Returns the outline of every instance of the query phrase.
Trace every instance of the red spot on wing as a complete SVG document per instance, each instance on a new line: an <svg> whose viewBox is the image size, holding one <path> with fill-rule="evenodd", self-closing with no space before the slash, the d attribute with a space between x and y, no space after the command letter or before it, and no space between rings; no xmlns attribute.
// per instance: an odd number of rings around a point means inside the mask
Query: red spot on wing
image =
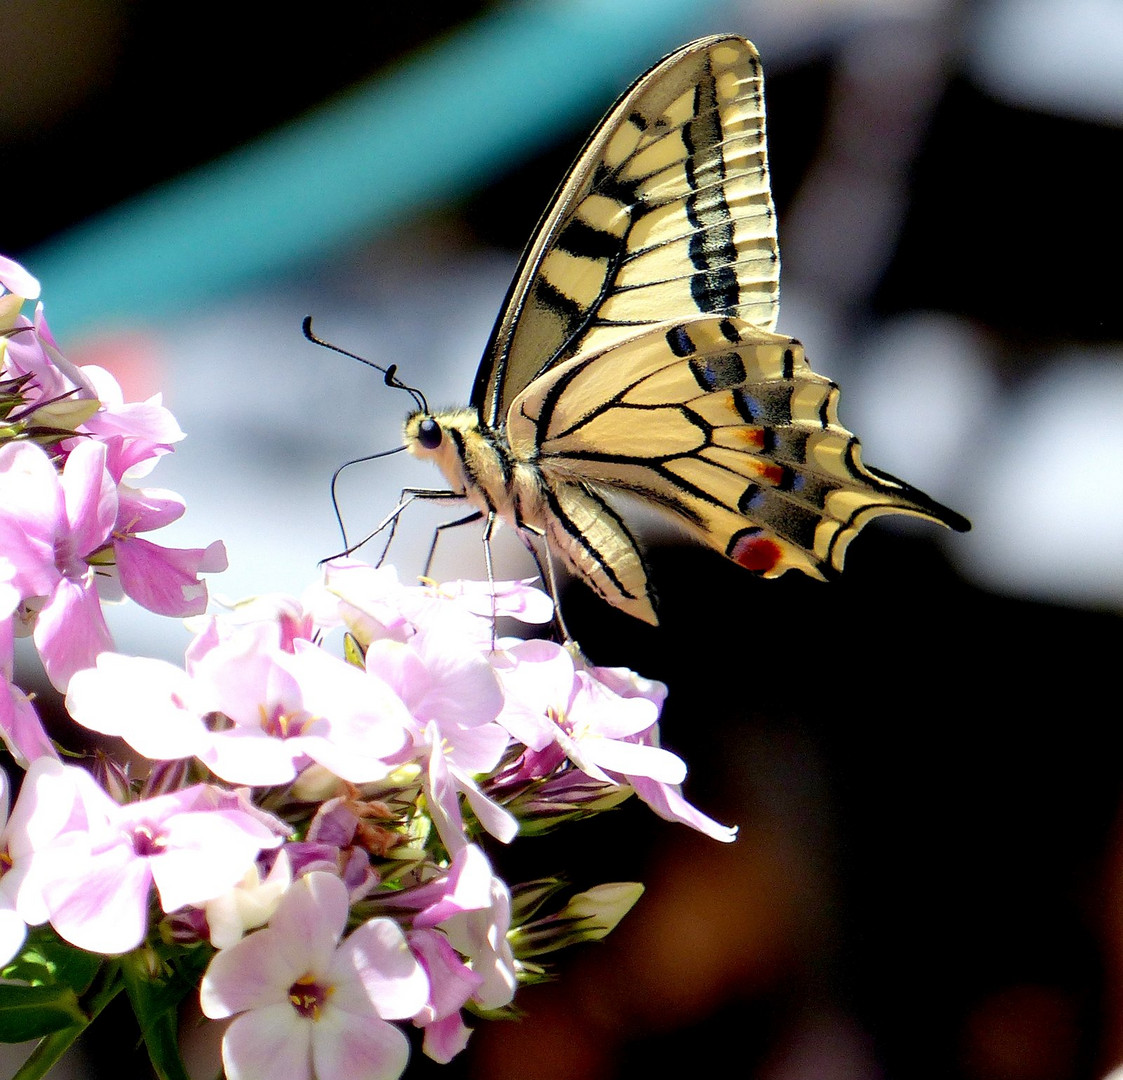
<svg viewBox="0 0 1123 1080"><path fill-rule="evenodd" d="M760 464L758 475L764 480L774 486L779 486L782 482L784 478L784 470L783 466L774 464Z"/></svg>
<svg viewBox="0 0 1123 1080"><path fill-rule="evenodd" d="M762 535L745 535L740 538L730 551L730 556L736 563L749 570L759 572L766 572L774 568L782 556L782 551L778 543L774 540Z"/></svg>

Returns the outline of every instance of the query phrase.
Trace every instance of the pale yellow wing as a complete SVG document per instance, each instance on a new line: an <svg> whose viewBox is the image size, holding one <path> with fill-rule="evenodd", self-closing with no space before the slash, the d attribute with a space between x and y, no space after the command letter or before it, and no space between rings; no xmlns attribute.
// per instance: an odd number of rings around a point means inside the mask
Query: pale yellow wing
<svg viewBox="0 0 1123 1080"><path fill-rule="evenodd" d="M766 153L761 63L751 42L725 35L695 41L670 55L639 79L620 99L592 135L544 215L524 255L478 372L471 400L485 424L500 427L514 398L540 375L568 358L600 351L651 326L710 313L736 316L767 330L774 329L777 311L779 263Z"/></svg>
<svg viewBox="0 0 1123 1080"><path fill-rule="evenodd" d="M637 336L598 354L576 357L540 377L515 400L507 419L507 436L515 456L536 462L551 487L595 485L630 492L671 512L709 545L748 569L773 578L795 567L819 579L841 569L847 545L867 522L884 513L914 514L962 531L970 526L963 518L905 483L862 465L858 440L837 421L838 386L811 371L799 343L730 317L702 317ZM611 565L600 569L611 577L616 573ZM629 589L637 591L633 572Z"/></svg>

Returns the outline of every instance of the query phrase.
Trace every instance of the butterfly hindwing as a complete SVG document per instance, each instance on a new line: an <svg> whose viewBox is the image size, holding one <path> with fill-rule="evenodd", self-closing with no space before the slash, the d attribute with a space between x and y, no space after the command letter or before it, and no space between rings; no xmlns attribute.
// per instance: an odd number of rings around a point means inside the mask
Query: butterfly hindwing
<svg viewBox="0 0 1123 1080"><path fill-rule="evenodd" d="M633 85L597 128L544 215L520 265L479 370L471 401L485 423L499 427L516 395L542 373L572 356L597 352L652 325L714 312L735 315L770 331L776 323L779 266L774 213L767 166L761 66L754 46L738 37L715 37L695 42L670 55Z"/></svg>
<svg viewBox="0 0 1123 1080"><path fill-rule="evenodd" d="M707 317L649 331L597 354L573 358L539 378L516 399L507 419L507 437L514 453L536 461L546 481L564 483L574 478L636 495L668 510L708 544L740 564L771 578L795 567L820 579L842 568L846 546L866 522L883 513L909 513L946 523L947 512L910 487L864 468L857 439L837 421L837 386L811 370L799 343L733 318Z"/></svg>

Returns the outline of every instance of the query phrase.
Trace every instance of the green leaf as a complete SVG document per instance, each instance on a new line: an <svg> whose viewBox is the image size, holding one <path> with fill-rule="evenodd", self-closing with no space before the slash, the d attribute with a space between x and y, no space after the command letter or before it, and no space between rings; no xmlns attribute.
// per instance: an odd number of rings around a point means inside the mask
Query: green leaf
<svg viewBox="0 0 1123 1080"><path fill-rule="evenodd" d="M14 1043L32 1040L70 1027L88 1024L88 1019L81 1007L77 995L70 987L60 986L3 984L0 988L0 1041Z"/></svg>
<svg viewBox="0 0 1123 1080"><path fill-rule="evenodd" d="M4 981L0 986L0 1042L22 1042L75 1027L81 1030L89 1023L89 1018L79 999L89 989L102 966L104 958L81 950L63 941L50 928L40 928L30 934L20 954L0 971Z"/></svg>
<svg viewBox="0 0 1123 1080"><path fill-rule="evenodd" d="M47 926L31 933L20 955L3 969L4 979L20 978L25 981L0 983L0 1039L4 1042L26 1042L38 1037L39 1043L11 1080L41 1080L121 989L117 962L77 949L61 940Z"/></svg>
<svg viewBox="0 0 1123 1080"><path fill-rule="evenodd" d="M4 980L35 985L69 986L78 995L84 994L92 984L104 961L104 957L81 950L60 939L49 927L41 927L31 933L19 955L0 971Z"/></svg>
<svg viewBox="0 0 1123 1080"><path fill-rule="evenodd" d="M140 1028L152 1064L161 1080L190 1080L179 1050L178 1033L178 1006L187 995L197 989L200 978L213 952L209 947L201 945L192 949L185 949L181 946L162 958L155 948L144 947L126 957L122 966L126 989Z"/></svg>

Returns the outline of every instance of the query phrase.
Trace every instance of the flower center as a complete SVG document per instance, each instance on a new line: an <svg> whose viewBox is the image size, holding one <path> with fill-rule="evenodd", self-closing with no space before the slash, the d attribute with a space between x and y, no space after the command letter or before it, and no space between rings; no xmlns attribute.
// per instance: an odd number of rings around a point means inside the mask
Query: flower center
<svg viewBox="0 0 1123 1080"><path fill-rule="evenodd" d="M140 824L133 829L132 836L134 853L139 857L149 857L158 855L163 853L166 847L166 838L158 831L148 824Z"/></svg>
<svg viewBox="0 0 1123 1080"><path fill-rule="evenodd" d="M88 571L87 563L79 557L74 547L73 539L70 535L57 536L54 543L54 560L56 568L61 575L75 582L81 581Z"/></svg>
<svg viewBox="0 0 1123 1080"><path fill-rule="evenodd" d="M566 734L572 736L574 733L574 728L565 710L552 705L547 707L546 713L548 720L554 724Z"/></svg>
<svg viewBox="0 0 1123 1080"><path fill-rule="evenodd" d="M286 739L304 734L312 721L311 715L304 711L292 713L286 712L282 705L277 705L270 708L262 704L259 708L262 730L267 734L276 738Z"/></svg>
<svg viewBox="0 0 1123 1080"><path fill-rule="evenodd" d="M289 988L289 1000L297 1014L314 1021L319 1019L322 1010L333 991L333 987L318 982L314 976L308 974L296 980Z"/></svg>

